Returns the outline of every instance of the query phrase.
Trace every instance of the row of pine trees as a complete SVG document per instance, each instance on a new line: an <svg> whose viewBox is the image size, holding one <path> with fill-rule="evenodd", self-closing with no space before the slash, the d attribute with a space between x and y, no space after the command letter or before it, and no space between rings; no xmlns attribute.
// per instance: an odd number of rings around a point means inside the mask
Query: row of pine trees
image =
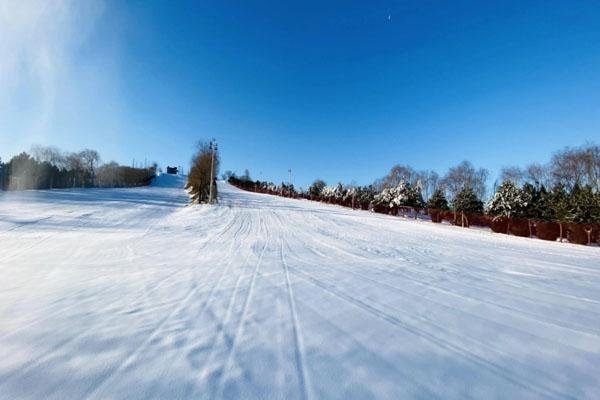
<svg viewBox="0 0 600 400"><path fill-rule="evenodd" d="M545 221L554 223L563 238L563 224L600 224L600 146L588 144L577 148L566 148L555 153L548 164L532 164L523 168L513 167L503 168L491 194L487 193L486 183L490 174L483 168L476 169L468 160L450 169L443 177L432 171L416 171L409 166L395 165L387 175L367 186L338 184L330 187L321 179L315 180L306 191L298 191L290 184L276 185L270 182L253 181L247 171L241 178L228 171L223 175L231 183L243 189L292 197L299 197L394 215L411 210L415 216L420 212L427 212L435 222L440 222L443 216L450 216L451 222L463 225L473 223L487 225L505 220L507 227L498 230L511 231L510 221L519 219L539 222L540 228ZM529 223L529 235L533 231Z"/></svg>
<svg viewBox="0 0 600 400"><path fill-rule="evenodd" d="M600 224L600 193L594 190L588 185L581 187L576 183L570 191L562 184L557 184L549 191L545 186L526 183L519 187L508 179L498 186L492 198L485 204L471 187L465 187L460 190L448 201L446 191L439 187L425 202L420 188L403 181L393 188L384 188L378 192L374 185L364 186L347 186L340 184L328 187L322 180L316 180L309 188L307 192L296 192L292 186L283 184L279 186L269 182L264 182L230 176L229 182L243 189L281 195L288 197L302 197L356 208L371 209L377 212L396 214L402 208L437 210L477 214L485 214L510 218L524 218L542 221L556 221L583 224Z"/></svg>

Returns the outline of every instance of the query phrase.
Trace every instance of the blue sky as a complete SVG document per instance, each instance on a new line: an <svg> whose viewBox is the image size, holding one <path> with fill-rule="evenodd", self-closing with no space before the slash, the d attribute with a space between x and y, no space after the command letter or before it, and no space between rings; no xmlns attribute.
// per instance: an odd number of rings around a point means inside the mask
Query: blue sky
<svg viewBox="0 0 600 400"><path fill-rule="evenodd" d="M86 147L98 149L104 160L131 163L132 159L188 166L196 140L217 137L222 153L222 168L242 172L247 167L255 178L283 181L291 167L295 184L306 187L316 176L331 182L367 183L385 174L394 163L407 163L418 169L434 169L443 174L448 167L466 159L495 173L503 165L523 165L532 161L546 161L554 150L600 139L600 3L589 1L540 2L349 1L261 2L61 1L50 3L14 2L0 11L0 157L6 159L36 143L55 145L70 151Z"/></svg>

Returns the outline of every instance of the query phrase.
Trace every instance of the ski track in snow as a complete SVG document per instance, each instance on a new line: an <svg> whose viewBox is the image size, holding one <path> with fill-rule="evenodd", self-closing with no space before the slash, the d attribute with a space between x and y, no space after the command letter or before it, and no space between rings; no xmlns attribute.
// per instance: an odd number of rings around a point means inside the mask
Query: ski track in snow
<svg viewBox="0 0 600 400"><path fill-rule="evenodd" d="M527 239L352 210L312 202L244 192L220 182L218 207L188 206L180 177L160 176L155 186L131 189L98 189L13 192L0 194L0 399L69 398L99 399L194 398L346 399L451 398L599 398L600 384L600 248Z"/></svg>

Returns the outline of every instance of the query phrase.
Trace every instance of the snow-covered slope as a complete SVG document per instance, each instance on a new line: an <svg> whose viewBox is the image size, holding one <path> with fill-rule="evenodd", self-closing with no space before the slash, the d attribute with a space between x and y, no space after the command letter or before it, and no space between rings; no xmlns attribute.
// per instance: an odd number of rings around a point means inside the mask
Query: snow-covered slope
<svg viewBox="0 0 600 400"><path fill-rule="evenodd" d="M174 175L161 173L156 176L151 183L151 187L175 188L183 188L186 183L186 177L181 175Z"/></svg>
<svg viewBox="0 0 600 400"><path fill-rule="evenodd" d="M544 242L384 216L308 202L243 192L220 183L220 206L186 206L186 196L177 177L165 177L149 188L39 191L0 194L0 398L277 398L281 399L352 398L598 398L600 383L600 254L599 248Z"/></svg>

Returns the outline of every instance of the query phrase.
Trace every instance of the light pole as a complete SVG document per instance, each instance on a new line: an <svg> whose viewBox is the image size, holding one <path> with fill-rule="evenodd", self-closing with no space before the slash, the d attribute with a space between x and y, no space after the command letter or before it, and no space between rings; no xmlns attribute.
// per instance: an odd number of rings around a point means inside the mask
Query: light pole
<svg viewBox="0 0 600 400"><path fill-rule="evenodd" d="M214 174L214 159L215 153L217 150L217 143L215 139L213 138L214 139L210 142L209 147L211 150L211 172L210 176L209 195L209 204L213 204L213 196Z"/></svg>
<svg viewBox="0 0 600 400"><path fill-rule="evenodd" d="M292 197L292 172L291 167L289 170L288 168L289 178L289 196Z"/></svg>

